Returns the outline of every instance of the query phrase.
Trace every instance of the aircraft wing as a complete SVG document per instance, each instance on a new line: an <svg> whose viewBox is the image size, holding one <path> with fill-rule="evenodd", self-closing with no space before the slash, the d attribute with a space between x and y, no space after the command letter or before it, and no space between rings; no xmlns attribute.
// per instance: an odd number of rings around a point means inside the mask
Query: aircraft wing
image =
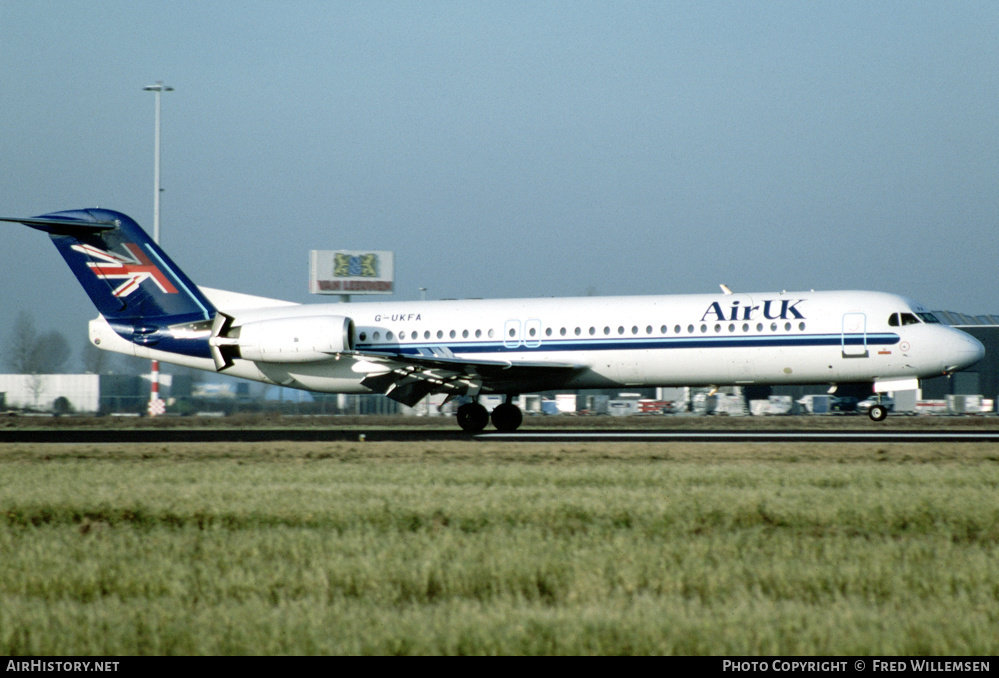
<svg viewBox="0 0 999 678"><path fill-rule="evenodd" d="M420 354L389 352L367 352L353 353L354 357L368 364L369 375L362 380L363 385L392 399L411 407L428 394L446 392L450 397L477 392L481 389L498 392L538 390L538 384L551 384L551 389L587 367L581 365L549 362L519 362L484 360L472 360L457 357L446 348L424 349Z"/></svg>

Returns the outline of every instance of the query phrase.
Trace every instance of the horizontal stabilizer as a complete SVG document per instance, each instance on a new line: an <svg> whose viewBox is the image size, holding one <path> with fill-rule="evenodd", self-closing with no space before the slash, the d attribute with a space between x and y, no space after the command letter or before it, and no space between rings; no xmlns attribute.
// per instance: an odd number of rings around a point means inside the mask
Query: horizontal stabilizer
<svg viewBox="0 0 999 678"><path fill-rule="evenodd" d="M118 228L119 223L115 221L102 221L72 217L41 217L19 218L0 217L0 221L20 223L54 235L80 235L98 233Z"/></svg>

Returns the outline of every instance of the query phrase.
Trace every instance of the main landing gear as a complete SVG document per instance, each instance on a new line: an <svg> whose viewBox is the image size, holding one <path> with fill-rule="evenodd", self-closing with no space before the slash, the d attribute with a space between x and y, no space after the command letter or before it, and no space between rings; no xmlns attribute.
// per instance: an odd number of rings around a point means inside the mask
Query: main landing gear
<svg viewBox="0 0 999 678"><path fill-rule="evenodd" d="M510 402L509 395L505 402L495 407L490 415L484 407L477 402L469 403L460 406L457 411L457 420L462 429L470 433L477 433L483 431L490 419L499 432L511 432L516 431L523 421L523 415L520 408Z"/></svg>
<svg viewBox="0 0 999 678"><path fill-rule="evenodd" d="M516 431L523 421L523 415L519 407L508 402L506 402L494 408L491 417L494 426L501 432L511 432Z"/></svg>
<svg viewBox="0 0 999 678"><path fill-rule="evenodd" d="M475 402L465 404L460 406L457 411L457 420L460 427L467 432L476 433L483 430L489 421L489 414L481 404Z"/></svg>

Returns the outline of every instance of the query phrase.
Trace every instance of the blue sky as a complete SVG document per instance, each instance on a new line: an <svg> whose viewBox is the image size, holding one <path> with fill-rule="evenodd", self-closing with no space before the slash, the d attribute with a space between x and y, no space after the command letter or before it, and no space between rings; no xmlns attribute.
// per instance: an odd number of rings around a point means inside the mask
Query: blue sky
<svg viewBox="0 0 999 678"><path fill-rule="evenodd" d="M999 4L992 2L295 2L44 1L0 0L0 214L11 217L99 205L124 211L152 230L153 96L141 89L159 79L176 89L163 97L162 242L175 261L200 284L303 302L332 300L307 294L310 249L388 249L396 251L397 299L440 298L715 292L720 282L742 291L861 288L903 293L934 307L973 313L999 313L995 267L999 218ZM78 347L95 312L45 235L21 226L6 224L0 275L0 347L20 309L34 314L41 330L58 328Z"/></svg>

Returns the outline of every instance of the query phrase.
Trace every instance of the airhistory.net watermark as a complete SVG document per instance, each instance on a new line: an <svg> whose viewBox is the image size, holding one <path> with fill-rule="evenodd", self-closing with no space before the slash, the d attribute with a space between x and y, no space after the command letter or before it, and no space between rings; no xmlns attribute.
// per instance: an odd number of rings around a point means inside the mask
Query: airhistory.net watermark
<svg viewBox="0 0 999 678"><path fill-rule="evenodd" d="M59 661L37 660L7 660L4 671L11 672L72 672L76 673L85 672L114 672L118 670L119 661Z"/></svg>

